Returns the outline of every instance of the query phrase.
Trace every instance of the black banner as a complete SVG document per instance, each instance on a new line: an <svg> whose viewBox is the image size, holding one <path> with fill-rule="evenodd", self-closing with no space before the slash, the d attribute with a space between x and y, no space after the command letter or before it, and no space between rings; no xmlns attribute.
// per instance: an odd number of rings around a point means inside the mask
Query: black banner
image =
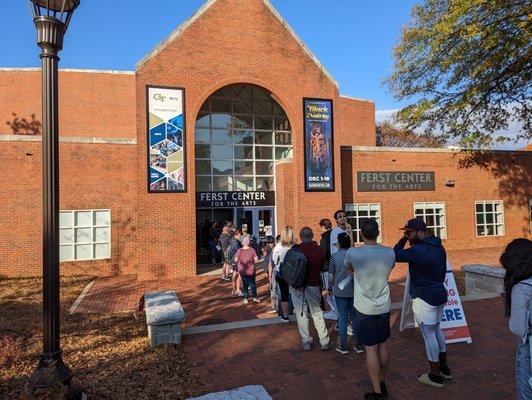
<svg viewBox="0 0 532 400"><path fill-rule="evenodd" d="M413 171L359 171L357 174L357 192L400 191L435 191L435 172Z"/></svg>
<svg viewBox="0 0 532 400"><path fill-rule="evenodd" d="M196 206L199 208L219 208L242 207L269 206L275 206L275 191L232 191L230 192L196 192Z"/></svg>
<svg viewBox="0 0 532 400"><path fill-rule="evenodd" d="M322 99L311 99L305 98L303 102L304 120L305 164L305 191L334 191L333 124L333 107L332 100Z"/></svg>

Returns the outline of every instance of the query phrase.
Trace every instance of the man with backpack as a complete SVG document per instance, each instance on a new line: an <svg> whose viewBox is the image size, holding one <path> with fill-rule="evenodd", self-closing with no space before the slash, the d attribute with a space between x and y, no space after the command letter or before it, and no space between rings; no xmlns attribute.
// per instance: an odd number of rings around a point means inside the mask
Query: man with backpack
<svg viewBox="0 0 532 400"><path fill-rule="evenodd" d="M286 254L280 268L282 278L289 284L289 288L293 303L299 331L302 341L302 346L305 351L312 351L312 337L309 332L309 320L307 314L309 310L319 337L320 344L323 351L327 351L330 349L328 332L320 304L321 297L320 290L320 273L325 261L325 252L313 239L313 233L310 227L303 227L300 232L301 244L293 246Z"/></svg>

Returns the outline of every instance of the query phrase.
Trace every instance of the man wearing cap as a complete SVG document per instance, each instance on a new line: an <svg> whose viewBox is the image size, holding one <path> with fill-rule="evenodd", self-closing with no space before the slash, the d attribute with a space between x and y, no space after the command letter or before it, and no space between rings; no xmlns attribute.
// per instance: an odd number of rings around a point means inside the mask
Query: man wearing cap
<svg viewBox="0 0 532 400"><path fill-rule="evenodd" d="M412 298L412 308L416 322L421 330L430 367L430 372L418 376L418 380L422 383L437 387L444 387L444 379L452 379L452 375L447 363L445 338L441 329L440 323L444 306L447 301L447 292L443 284L446 273L446 253L440 239L427 232L426 223L421 219L410 219L403 229L404 235L395 246L394 250L397 262L409 262L410 288L409 293ZM410 243L410 247L405 249L406 242Z"/></svg>

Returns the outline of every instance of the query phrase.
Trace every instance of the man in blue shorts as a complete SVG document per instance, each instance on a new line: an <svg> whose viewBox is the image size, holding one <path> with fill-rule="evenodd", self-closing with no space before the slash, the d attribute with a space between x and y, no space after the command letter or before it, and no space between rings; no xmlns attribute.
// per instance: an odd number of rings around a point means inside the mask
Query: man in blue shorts
<svg viewBox="0 0 532 400"><path fill-rule="evenodd" d="M390 312L391 308L390 291L388 281L389 275L395 264L395 255L393 249L378 244L379 228L375 219L365 219L360 222L361 233L364 245L357 248L350 248L347 252L345 259L345 268L348 273L354 274L354 296L355 318L355 330L360 344L365 346L367 367L374 391L365 394L364 400L375 400L386 399L388 395L385 381L389 360L389 354L385 343L390 335Z"/></svg>

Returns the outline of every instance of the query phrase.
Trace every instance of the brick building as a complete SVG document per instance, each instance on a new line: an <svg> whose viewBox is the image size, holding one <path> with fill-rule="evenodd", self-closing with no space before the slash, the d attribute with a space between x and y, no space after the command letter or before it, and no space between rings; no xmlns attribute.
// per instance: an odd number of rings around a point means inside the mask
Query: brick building
<svg viewBox="0 0 532 400"><path fill-rule="evenodd" d="M375 147L375 110L374 103L341 95L337 83L266 0L211 0L138 63L134 72L71 70L60 70L60 181L62 274L111 275L137 273L140 279L194 275L204 253L201 224L206 220L231 220L238 225L245 224L259 238L287 224L297 228L308 225L318 230L317 221L345 207L356 231L359 219L370 215L380 220L382 243L393 244L404 221L415 214L424 218L450 249L502 246L513 238L530 234L532 157L530 152L497 152L476 156L440 149L392 149ZM0 206L0 275L12 276L41 274L42 218L40 136L26 135L24 124L0 136L1 187ZM11 129L4 123L40 115L40 73L38 69L1 69L0 74L0 120L5 130ZM163 119L151 106L168 94L182 112L171 119ZM307 104L326 104L326 123L311 122ZM330 139L309 139L317 126L330 134ZM312 186L312 180L325 180L324 186ZM326 158L311 158L320 150Z"/></svg>

